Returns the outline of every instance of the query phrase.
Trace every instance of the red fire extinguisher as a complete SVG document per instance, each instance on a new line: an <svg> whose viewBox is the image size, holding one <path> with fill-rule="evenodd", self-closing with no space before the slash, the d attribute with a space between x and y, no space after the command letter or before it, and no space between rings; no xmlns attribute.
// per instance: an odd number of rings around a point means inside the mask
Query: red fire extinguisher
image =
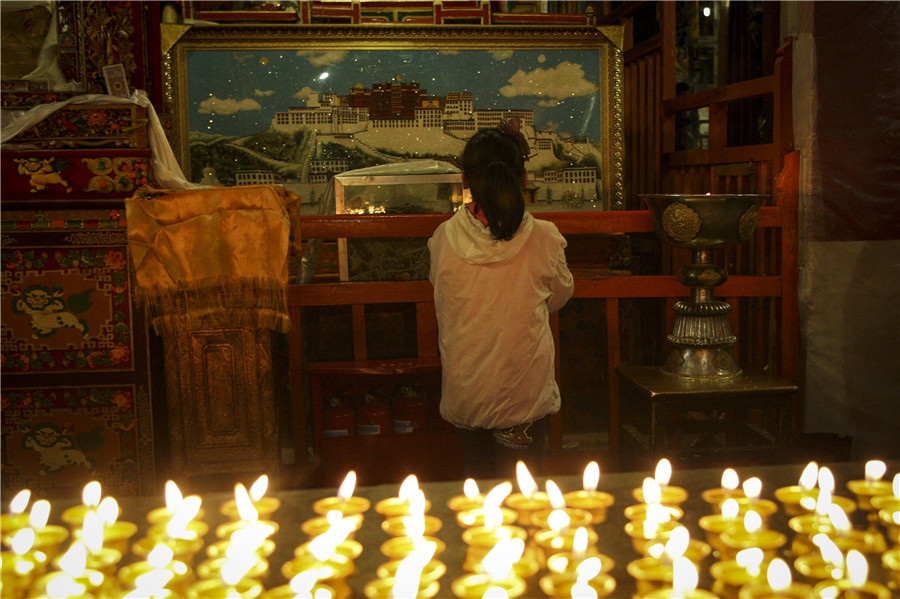
<svg viewBox="0 0 900 599"><path fill-rule="evenodd" d="M357 411L357 435L376 435L389 433L391 429L391 411L389 407L383 403L374 395L370 393L365 396L362 404Z"/></svg>
<svg viewBox="0 0 900 599"><path fill-rule="evenodd" d="M343 399L337 396L332 396L327 401L327 408L324 415L323 430L322 436L328 438L355 435L357 426L356 421L356 411L351 407L346 405Z"/></svg>
<svg viewBox="0 0 900 599"><path fill-rule="evenodd" d="M412 385L403 385L398 390L398 396L394 399L393 410L393 432L399 434L421 432L427 430L428 416L428 405L426 400Z"/></svg>

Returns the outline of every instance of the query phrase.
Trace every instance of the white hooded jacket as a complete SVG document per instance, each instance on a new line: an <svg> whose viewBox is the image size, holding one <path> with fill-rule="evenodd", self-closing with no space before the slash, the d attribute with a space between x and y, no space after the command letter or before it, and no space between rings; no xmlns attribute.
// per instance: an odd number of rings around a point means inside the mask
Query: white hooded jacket
<svg viewBox="0 0 900 599"><path fill-rule="evenodd" d="M560 409L560 393L554 377L555 350L548 314L560 309L573 294L574 283L565 258L566 241L552 222L535 219L527 212L513 238L507 242L494 239L489 229L463 207L438 227L428 244L431 256L430 279L433 285L439 332L439 347L443 369L440 411L442 418L459 427L497 429L534 421Z"/></svg>

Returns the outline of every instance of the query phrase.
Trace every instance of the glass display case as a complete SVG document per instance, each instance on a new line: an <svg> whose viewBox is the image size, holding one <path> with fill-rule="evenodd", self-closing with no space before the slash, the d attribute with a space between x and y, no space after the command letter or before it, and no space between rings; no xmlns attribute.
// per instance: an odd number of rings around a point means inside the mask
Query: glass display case
<svg viewBox="0 0 900 599"><path fill-rule="evenodd" d="M384 215L452 213L464 203L461 171L450 163L430 160L420 160L381 165L342 173L334 177L334 214ZM429 267L427 238L365 238L365 239L338 239L340 281L427 280Z"/></svg>

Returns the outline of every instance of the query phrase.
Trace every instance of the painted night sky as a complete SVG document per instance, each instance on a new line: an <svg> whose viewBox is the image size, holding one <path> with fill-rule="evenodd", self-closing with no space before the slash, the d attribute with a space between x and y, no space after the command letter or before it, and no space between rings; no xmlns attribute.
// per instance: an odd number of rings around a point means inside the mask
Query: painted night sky
<svg viewBox="0 0 900 599"><path fill-rule="evenodd" d="M452 92L472 92L475 109L530 109L534 111L536 128L558 132L561 137L587 136L596 142L600 133L599 54L596 50L563 49L559 50L464 49L447 51L429 50L340 50L316 51L239 49L235 50L188 50L187 56L189 130L204 133L239 136L262 132L268 128L275 112L286 111L291 106L304 106L309 92L345 94L356 84L370 89L373 84L390 82L398 77L407 82L416 82L432 96L444 96Z"/></svg>

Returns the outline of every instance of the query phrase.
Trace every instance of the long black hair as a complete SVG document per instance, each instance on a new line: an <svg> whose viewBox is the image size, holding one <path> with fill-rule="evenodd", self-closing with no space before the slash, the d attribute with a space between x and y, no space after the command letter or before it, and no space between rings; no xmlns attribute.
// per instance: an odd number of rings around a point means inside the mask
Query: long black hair
<svg viewBox="0 0 900 599"><path fill-rule="evenodd" d="M481 129L469 139L462 154L462 167L475 204L485 215L492 235L498 240L510 240L518 229L524 215L525 202L522 187L522 180L525 173L524 159L519 140L516 135L523 138L520 133L515 134L495 128Z"/></svg>

